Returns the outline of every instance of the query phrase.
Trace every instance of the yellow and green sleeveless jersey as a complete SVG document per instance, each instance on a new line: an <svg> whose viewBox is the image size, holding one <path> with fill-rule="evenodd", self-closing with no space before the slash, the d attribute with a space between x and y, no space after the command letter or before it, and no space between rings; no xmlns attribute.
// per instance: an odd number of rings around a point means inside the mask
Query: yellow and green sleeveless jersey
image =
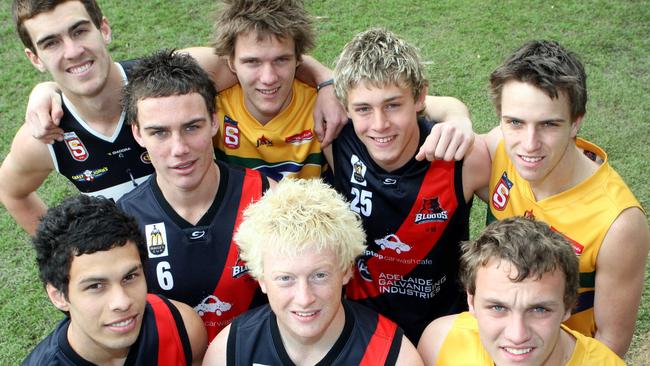
<svg viewBox="0 0 650 366"><path fill-rule="evenodd" d="M219 130L213 141L217 158L231 164L259 170L276 181L286 176L301 178L319 177L326 163L314 130L313 108L317 95L315 89L294 79L291 103L274 118L264 125L258 122L245 107L243 90L239 84L220 92L217 98L217 118L219 125Z"/></svg>
<svg viewBox="0 0 650 366"><path fill-rule="evenodd" d="M571 317L565 323L568 327L589 336L593 336L596 330L593 309L595 291L596 261L601 244L611 225L624 209L641 206L622 179L609 165L606 153L599 147L579 137L576 141L577 146L587 152L597 155L603 162L592 176L570 189L539 201L536 200L528 182L520 177L506 153L503 141L500 142L493 157L490 181L488 221L515 216L527 216L546 222L554 230L562 234L574 247L580 263L580 284L578 304Z"/></svg>
<svg viewBox="0 0 650 366"><path fill-rule="evenodd" d="M469 311L458 314L439 351L436 366L493 366L494 362L481 343L476 319ZM566 366L589 366L593 365L606 366L624 366L625 364L616 354L600 342L590 337L585 336L579 332L570 329L563 324L561 329L574 337L576 342L573 352Z"/></svg>

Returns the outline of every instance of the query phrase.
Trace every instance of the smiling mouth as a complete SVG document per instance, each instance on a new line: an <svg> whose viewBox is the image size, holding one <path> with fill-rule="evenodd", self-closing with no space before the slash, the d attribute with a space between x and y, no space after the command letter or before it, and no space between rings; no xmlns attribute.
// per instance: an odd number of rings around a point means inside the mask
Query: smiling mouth
<svg viewBox="0 0 650 366"><path fill-rule="evenodd" d="M509 353L518 356L530 353L533 349L534 348L517 348L503 347L504 350Z"/></svg>
<svg viewBox="0 0 650 366"><path fill-rule="evenodd" d="M194 164L194 161L189 161L191 162L188 162L174 166L173 165L173 169L180 169L178 170L186 169L190 167Z"/></svg>
<svg viewBox="0 0 650 366"><path fill-rule="evenodd" d="M543 157L539 157L529 156L519 155L520 158L524 161L530 163L535 163L540 161L544 158Z"/></svg>
<svg viewBox="0 0 650 366"><path fill-rule="evenodd" d="M135 316L125 320L113 323L107 324L107 326L112 327L118 327L116 328L126 327L130 325L135 322Z"/></svg>
<svg viewBox="0 0 650 366"><path fill-rule="evenodd" d="M93 63L92 61L89 61L81 65L72 67L66 69L66 71L72 74L80 74L86 71L91 67Z"/></svg>
<svg viewBox="0 0 650 366"><path fill-rule="evenodd" d="M317 314L320 311L304 312L294 311L293 313L299 317L305 317L303 318L311 317Z"/></svg>
<svg viewBox="0 0 650 366"><path fill-rule="evenodd" d="M387 143L395 139L395 136L389 136L387 137L371 137L371 139L379 143Z"/></svg>
<svg viewBox="0 0 650 366"><path fill-rule="evenodd" d="M272 95L279 91L279 87L276 88L270 89L257 89L261 94L268 95Z"/></svg>

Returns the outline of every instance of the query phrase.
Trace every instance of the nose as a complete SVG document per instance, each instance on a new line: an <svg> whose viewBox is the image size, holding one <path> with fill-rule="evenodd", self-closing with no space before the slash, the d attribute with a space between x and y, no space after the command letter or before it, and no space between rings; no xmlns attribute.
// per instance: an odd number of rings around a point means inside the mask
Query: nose
<svg viewBox="0 0 650 366"><path fill-rule="evenodd" d="M182 156L188 153L189 151L189 147L185 137L181 134L173 134L175 135L172 139L172 151L171 151L173 156Z"/></svg>
<svg viewBox="0 0 650 366"><path fill-rule="evenodd" d="M522 344L529 340L530 336L529 328L523 315L519 314L513 314L508 318L508 323L504 332L504 336L510 343L511 341L513 345Z"/></svg>
<svg viewBox="0 0 650 366"><path fill-rule="evenodd" d="M64 39L64 58L69 59L74 59L79 57L83 52L83 47L82 47L75 41L71 39Z"/></svg>
<svg viewBox="0 0 650 366"><path fill-rule="evenodd" d="M308 281L300 281L297 288L295 296L295 300L296 304L304 308L308 307L310 305L315 301L315 297Z"/></svg>
<svg viewBox="0 0 650 366"><path fill-rule="evenodd" d="M132 298L123 286L113 286L110 296L111 296L109 304L110 310L117 311L125 311L129 310L133 302Z"/></svg>
<svg viewBox="0 0 650 366"><path fill-rule="evenodd" d="M372 130L377 131L381 131L385 129L389 126L389 122L387 117L383 110L379 109L375 109L373 116L372 124L371 126Z"/></svg>
<svg viewBox="0 0 650 366"><path fill-rule="evenodd" d="M532 125L527 127L524 131L523 141L523 146L526 151L530 152L535 151L539 148L540 144L539 133L534 125Z"/></svg>
<svg viewBox="0 0 650 366"><path fill-rule="evenodd" d="M270 63L264 63L260 71L260 81L265 85L272 85L276 83L278 79L278 74L275 69L273 65Z"/></svg>

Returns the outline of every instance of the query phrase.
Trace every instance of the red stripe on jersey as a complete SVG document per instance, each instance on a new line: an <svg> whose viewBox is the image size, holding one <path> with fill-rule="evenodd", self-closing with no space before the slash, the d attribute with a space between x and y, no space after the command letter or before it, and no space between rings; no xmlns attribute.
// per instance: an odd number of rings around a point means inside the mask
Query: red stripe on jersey
<svg viewBox="0 0 650 366"><path fill-rule="evenodd" d="M171 312L166 303L156 295L151 294L147 294L147 301L152 307L156 322L156 326L158 333L158 365L161 366L187 365L188 363L185 357L183 345L179 334L176 322Z"/></svg>
<svg viewBox="0 0 650 366"><path fill-rule="evenodd" d="M408 275L418 264L418 260L424 259L437 243L445 231L447 226L456 210L458 205L455 187L455 162L433 161L424 178L417 196L408 214L395 234L402 242L407 244L411 247L409 252L404 257L409 263L401 263L397 260L389 261L374 256L367 260L368 271L373 275L373 282L364 281L358 271L354 271L355 279L346 286L346 293L349 299L360 299L381 296L378 283L380 274L385 273L402 277ZM441 207L449 213L448 218L443 221L438 221L415 224L415 216L422 208L423 200L438 197ZM394 252L391 254L392 249L387 248L378 252L380 254L395 257ZM389 278L385 281L399 281L401 278Z"/></svg>
<svg viewBox="0 0 650 366"><path fill-rule="evenodd" d="M206 326L209 342L238 315L248 310L254 296L255 292L259 286L257 282L250 275L245 274L240 277L234 278L232 274L232 268L238 264L239 252L235 242L231 241L225 265L218 283L213 293L220 301L231 304L230 308L219 315L214 312L207 312L201 317L206 325L213 324L215 326ZM262 179L264 179L259 172L250 169L246 169L246 174L244 178L241 197L233 230L233 234L237 231L238 227L242 220L244 209L251 203L262 197Z"/></svg>
<svg viewBox="0 0 650 366"><path fill-rule="evenodd" d="M378 314L378 322L375 331L372 336L366 349L366 351L359 365L364 366L384 365L391 348L396 331L397 325L386 317Z"/></svg>

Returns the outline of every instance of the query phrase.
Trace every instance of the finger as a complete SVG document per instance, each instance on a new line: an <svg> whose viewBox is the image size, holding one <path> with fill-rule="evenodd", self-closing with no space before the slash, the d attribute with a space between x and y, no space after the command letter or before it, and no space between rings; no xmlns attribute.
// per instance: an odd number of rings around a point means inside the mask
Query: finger
<svg viewBox="0 0 650 366"><path fill-rule="evenodd" d="M325 122L321 114L315 112L314 115L314 131L317 135L317 139L322 142L325 136Z"/></svg>
<svg viewBox="0 0 650 366"><path fill-rule="evenodd" d="M447 147L443 157L443 160L448 161L453 161L455 157L456 152L461 144L462 142L462 136L454 136L451 140Z"/></svg>
<svg viewBox="0 0 650 366"><path fill-rule="evenodd" d="M422 145L419 149L416 155L415 154L415 158L417 161L421 161L425 159L426 158L426 154L424 148L425 145Z"/></svg>
<svg viewBox="0 0 650 366"><path fill-rule="evenodd" d="M448 147L451 141L451 135L449 129L445 129L440 132L440 136L435 146L434 154L436 159L444 159Z"/></svg>
<svg viewBox="0 0 650 366"><path fill-rule="evenodd" d="M469 148L471 145L469 140L465 139L460 145L456 151L454 155L454 160L459 161L463 159L466 155L468 152Z"/></svg>
<svg viewBox="0 0 650 366"><path fill-rule="evenodd" d="M51 104L52 108L51 115L51 119L52 123L58 126L62 117L63 117L63 113L62 102L60 94L57 93L52 96L52 102Z"/></svg>

